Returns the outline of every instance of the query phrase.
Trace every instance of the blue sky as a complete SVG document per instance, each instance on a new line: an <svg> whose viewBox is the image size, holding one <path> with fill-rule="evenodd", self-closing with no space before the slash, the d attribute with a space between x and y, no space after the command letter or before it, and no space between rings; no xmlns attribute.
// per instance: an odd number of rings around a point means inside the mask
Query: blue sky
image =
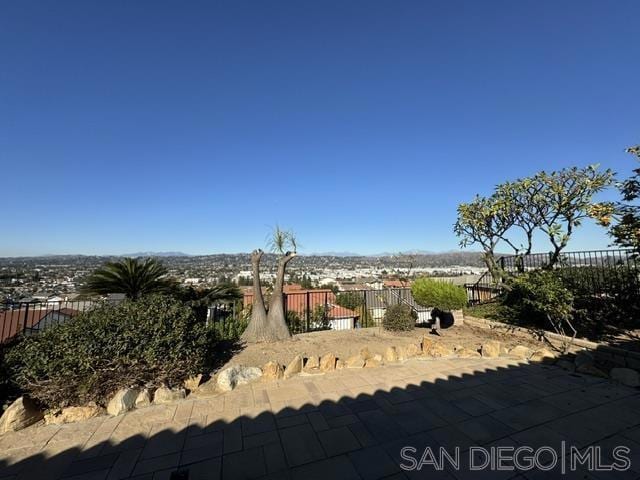
<svg viewBox="0 0 640 480"><path fill-rule="evenodd" d="M334 251L376 252L415 249L439 251L458 248L452 229L457 203L491 191L495 183L547 169L599 163L626 176L635 164L623 148L640 142L640 121L636 105L640 92L640 39L634 19L640 18L640 1L303 1L58 1L0 2L0 170L2 177L0 255L67 253L119 253L146 250L204 253L248 251L262 245L270 224L296 229L305 252ZM576 234L571 249L606 247L609 241L602 229L589 224Z"/></svg>

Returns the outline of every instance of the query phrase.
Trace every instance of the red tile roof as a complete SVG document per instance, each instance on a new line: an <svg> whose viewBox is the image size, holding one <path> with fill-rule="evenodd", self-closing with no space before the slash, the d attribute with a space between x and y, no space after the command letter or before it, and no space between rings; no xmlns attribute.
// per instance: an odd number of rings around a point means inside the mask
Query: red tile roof
<svg viewBox="0 0 640 480"><path fill-rule="evenodd" d="M345 318L358 317L358 314L352 310L335 304L336 296L331 289L304 290L299 287L288 293L286 297L287 301L286 307L287 311L293 311L304 315L308 307L312 312L318 307L328 305L328 311L327 316L330 318ZM244 305L247 306L251 305L253 300L253 293L244 293Z"/></svg>
<svg viewBox="0 0 640 480"><path fill-rule="evenodd" d="M18 333L23 331L25 327L25 319L27 328L33 328L49 314L58 313L70 317L78 313L78 311L70 308L63 308L59 309L25 309L0 311L0 343L14 336Z"/></svg>

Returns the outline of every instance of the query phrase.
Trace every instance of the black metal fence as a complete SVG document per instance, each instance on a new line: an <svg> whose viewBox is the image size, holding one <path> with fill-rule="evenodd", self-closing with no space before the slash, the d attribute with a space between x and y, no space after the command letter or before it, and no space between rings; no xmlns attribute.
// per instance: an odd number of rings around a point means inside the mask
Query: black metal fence
<svg viewBox="0 0 640 480"><path fill-rule="evenodd" d="M381 326L383 316L388 306L403 303L408 305L418 313L419 322L428 321L431 309L426 309L417 305L412 296L409 288L400 289L352 290L335 292L327 289L291 291L282 295L287 323L292 333L302 333L323 330L345 330L377 326ZM249 294L245 296L244 301L245 307L250 307L253 296Z"/></svg>
<svg viewBox="0 0 640 480"><path fill-rule="evenodd" d="M45 301L41 302L8 302L0 303L0 343L4 342L18 334L30 335L51 326L63 323L83 311L87 310L93 306L96 302L86 301Z"/></svg>
<svg viewBox="0 0 640 480"><path fill-rule="evenodd" d="M292 291L283 295L286 319L292 333L301 333L327 329L342 330L376 326L380 326L387 307L401 303L408 305L418 314L418 323L426 323L430 321L430 309L417 305L412 296L409 288L399 289L357 290L334 292L330 290L310 290ZM0 303L0 344L19 334L30 335L66 321L80 313L94 307L100 303L96 301L45 301L41 302L12 302ZM197 307L197 313L217 330L221 337L232 337L244 328L250 316L251 295L247 295L241 302L214 305L207 307Z"/></svg>
<svg viewBox="0 0 640 480"><path fill-rule="evenodd" d="M578 291L585 295L598 296L608 295L621 291L640 293L640 272L638 268L638 260L632 250L620 249L605 250L576 251L562 253L558 261L552 268L558 271L572 291ZM500 257L498 261L501 267L508 275L517 276L529 271L540 269L549 268L552 255L548 253L537 253L535 254ZM490 272L486 272L475 284L465 284L470 305L489 301L500 294L499 279L494 279Z"/></svg>

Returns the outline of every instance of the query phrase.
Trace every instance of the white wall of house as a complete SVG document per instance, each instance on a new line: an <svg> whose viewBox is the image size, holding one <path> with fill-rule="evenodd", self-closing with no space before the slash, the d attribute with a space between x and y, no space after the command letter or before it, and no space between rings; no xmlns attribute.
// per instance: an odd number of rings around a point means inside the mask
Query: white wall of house
<svg viewBox="0 0 640 480"><path fill-rule="evenodd" d="M329 323L332 330L347 330L354 329L355 322L355 318L351 317L347 318L329 319Z"/></svg>

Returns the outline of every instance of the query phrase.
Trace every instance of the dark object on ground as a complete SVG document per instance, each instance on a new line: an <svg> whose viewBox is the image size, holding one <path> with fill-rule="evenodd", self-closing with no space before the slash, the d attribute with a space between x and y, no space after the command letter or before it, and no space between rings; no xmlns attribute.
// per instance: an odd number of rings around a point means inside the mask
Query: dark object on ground
<svg viewBox="0 0 640 480"><path fill-rule="evenodd" d="M435 333L439 335L439 329L445 329L450 328L454 323L454 318L453 313L449 311L445 311L435 308L431 311L432 327L432 333Z"/></svg>

